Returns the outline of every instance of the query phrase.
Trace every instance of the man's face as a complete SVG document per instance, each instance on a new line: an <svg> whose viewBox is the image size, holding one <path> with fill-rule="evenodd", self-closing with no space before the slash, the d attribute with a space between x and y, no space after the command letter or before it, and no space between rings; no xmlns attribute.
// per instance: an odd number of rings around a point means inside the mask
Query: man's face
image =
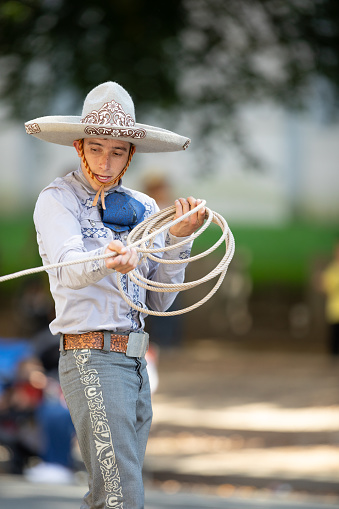
<svg viewBox="0 0 339 509"><path fill-rule="evenodd" d="M84 154L91 170L98 181L103 184L109 182L118 176L127 163L130 149L130 143L123 141L116 140L95 138L88 139L84 138ZM81 161L81 167L85 177L95 192L100 189L100 185L93 181L86 169L82 160ZM79 141L74 141L73 145L76 149L80 158L79 147ZM109 189L116 183L111 186L107 186L105 189Z"/></svg>

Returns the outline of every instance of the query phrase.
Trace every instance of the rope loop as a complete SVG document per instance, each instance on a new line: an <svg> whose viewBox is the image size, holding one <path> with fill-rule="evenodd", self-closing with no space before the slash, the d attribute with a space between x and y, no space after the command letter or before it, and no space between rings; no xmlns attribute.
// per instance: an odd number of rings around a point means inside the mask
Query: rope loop
<svg viewBox="0 0 339 509"><path fill-rule="evenodd" d="M175 212L175 207L172 206L157 213L141 223L131 231L127 238L127 246L134 247L143 254L143 260L145 257L160 263L177 264L193 262L210 254L215 250L224 242L226 247L224 256L214 269L206 275L198 280L179 284L164 283L153 281L143 277L140 273L137 268L129 272L127 275L134 283L143 288L150 291L161 292L176 292L188 290L219 276L218 280L212 289L203 299L188 307L173 311L167 312L163 312L146 309L134 303L124 291L122 283L122 274L117 273L117 281L119 290L124 300L134 309L142 313L157 316L173 316L186 313L195 309L203 304L214 295L222 283L226 275L227 270L234 254L235 245L233 235L229 228L225 219L219 214L206 207L206 221L196 232L186 239L172 246L168 246L160 248L151 248L147 247L147 243L150 239L159 234L165 229L169 229L172 226L171 221ZM194 240L204 232L212 222L220 227L221 231L221 235L217 241L207 250L197 255L183 259L165 260L161 258L154 256L153 253L169 251L175 249L179 246L186 244L189 240ZM206 202L204 201L199 205L190 211L189 215L194 213L200 208L204 206Z"/></svg>
<svg viewBox="0 0 339 509"><path fill-rule="evenodd" d="M221 260L213 270L198 280L176 284L156 282L143 277L137 268L127 273L130 280L146 290L158 292L178 292L188 290L217 277L217 281L212 289L204 298L188 307L178 310L167 312L154 311L135 304L124 291L122 283L122 274L117 272L117 284L122 297L130 307L144 314L159 316L172 316L186 313L199 307L214 295L223 282L234 253L235 245L233 235L225 219L219 214L205 207L206 201L202 200L200 204L186 213L175 219L175 205L161 210L143 221L130 232L127 238L127 246L135 249L141 254L141 260L149 259L159 263L176 264L189 263L200 259L210 254L222 244L225 243L225 252ZM152 247L155 237L201 209L204 206L206 211L204 224L194 233L189 237L171 246L166 246L159 248ZM194 256L182 259L164 259L155 255L156 253L169 251L184 245L200 236L213 222L221 229L221 234L218 240L207 250ZM105 259L116 255L117 253L112 252L90 257L81 260L62 262L28 269L0 277L0 283L12 279L39 272L46 271L76 264Z"/></svg>

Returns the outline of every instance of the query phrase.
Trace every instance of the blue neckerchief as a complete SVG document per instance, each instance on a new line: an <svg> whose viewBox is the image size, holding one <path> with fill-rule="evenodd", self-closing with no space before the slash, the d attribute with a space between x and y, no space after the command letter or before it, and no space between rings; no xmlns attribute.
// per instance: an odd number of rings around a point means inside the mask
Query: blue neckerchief
<svg viewBox="0 0 339 509"><path fill-rule="evenodd" d="M132 197L123 192L112 192L105 197L105 203L106 209L102 209L101 213L103 224L116 232L120 232L133 229L138 224L143 221L144 218L145 208L143 204Z"/></svg>

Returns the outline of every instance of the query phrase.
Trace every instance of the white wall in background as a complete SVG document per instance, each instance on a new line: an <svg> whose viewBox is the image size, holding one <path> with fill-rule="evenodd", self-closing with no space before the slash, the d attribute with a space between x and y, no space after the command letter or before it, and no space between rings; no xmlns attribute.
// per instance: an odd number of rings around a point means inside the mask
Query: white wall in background
<svg viewBox="0 0 339 509"><path fill-rule="evenodd" d="M315 218L334 219L339 216L339 125L323 123L309 113L292 115L281 109L268 105L246 107L241 116L249 144L265 163L264 171L249 170L243 167L243 162L232 147L219 145L220 156L213 161L215 171L211 174L200 167L194 156L198 140L192 140L192 144L185 152L165 154L136 154L124 180L125 185L142 189L144 175L153 170L168 175L175 195L179 196L191 194L206 199L209 207L222 213L229 221L236 222L278 224L289 219L294 209L298 208ZM40 190L57 176L65 174L78 166L78 158L73 148L66 147L42 142L25 133L24 126L16 123L3 122L0 131L0 169L1 175L0 198L0 212L6 214L33 207ZM190 137L190 129L177 126L177 131Z"/></svg>

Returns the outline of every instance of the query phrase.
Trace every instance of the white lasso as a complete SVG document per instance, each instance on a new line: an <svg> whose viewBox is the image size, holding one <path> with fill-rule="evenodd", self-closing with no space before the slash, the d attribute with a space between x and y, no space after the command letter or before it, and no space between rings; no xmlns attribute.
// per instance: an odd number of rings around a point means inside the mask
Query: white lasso
<svg viewBox="0 0 339 509"><path fill-rule="evenodd" d="M149 280L141 276L137 268L127 274L129 278L139 286L151 291L162 292L177 292L189 289L199 285L219 275L217 282L210 292L202 299L189 307L169 312L158 312L137 305L131 301L122 288L122 274L117 272L117 281L119 290L124 300L134 309L142 313L159 316L171 316L186 313L200 306L213 296L222 283L234 253L234 237L225 219L219 214L206 207L206 221L199 230L184 240L174 245L155 249L151 247L151 241L159 234L180 222L196 212L207 204L203 199L199 205L176 219L172 219L175 213L175 206L168 207L154 214L135 227L129 234L127 238L127 246L143 254L143 258L148 258L159 263L176 264L191 262L199 259L211 253L224 242L226 247L224 256L215 268L205 276L195 281L178 284L161 283ZM205 231L212 222L218 225L222 229L222 234L216 243L205 251L195 256L186 259L164 260L155 256L155 253L170 251L195 239ZM24 270L0 277L0 283L12 279L35 273L72 265L108 258L118 254L110 251L110 253L94 256L81 260L62 262Z"/></svg>

